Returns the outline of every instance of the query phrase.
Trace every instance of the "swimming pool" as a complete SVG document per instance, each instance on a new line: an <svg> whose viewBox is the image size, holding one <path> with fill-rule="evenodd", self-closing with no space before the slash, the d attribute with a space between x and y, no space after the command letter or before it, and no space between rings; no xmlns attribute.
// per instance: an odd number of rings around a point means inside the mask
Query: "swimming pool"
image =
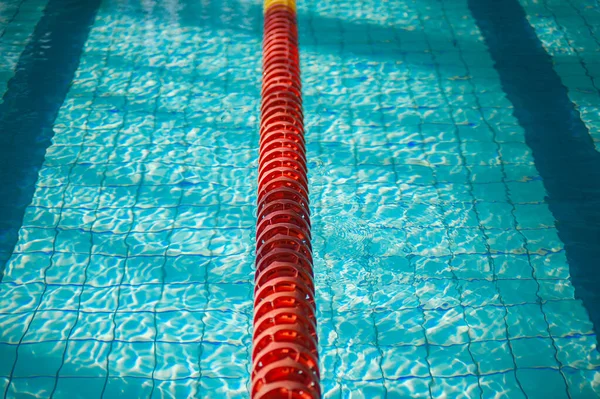
<svg viewBox="0 0 600 399"><path fill-rule="evenodd" d="M600 308L593 270L600 190L594 185L597 91L579 92L566 65L585 65L588 86L594 83L597 45L561 58L553 34L568 35L569 23L559 32L546 27L543 10L561 15L559 3L506 2L507 10L490 13L492 1L365 1L350 3L308 0L297 3L312 217L317 311L323 398L591 398L600 396L600 361L594 324ZM262 3L248 0L198 1L105 0L81 4L68 0L29 1L11 2L1 23L24 31L17 63L8 64L2 115L35 115L17 122L3 117L0 127L13 135L5 153L27 157L26 170L15 180L15 155L3 165L5 214L1 249L8 259L0 285L0 391L7 397L133 398L248 397L250 377L255 216L261 69ZM581 27L598 17L598 2L570 0L569 7L582 15L568 20ZM51 105L33 98L10 79L50 90ZM35 25L14 25L16 9ZM520 26L512 35L495 35L504 26ZM75 33L68 51L56 51ZM12 132L22 127L26 140ZM58 71L50 79L40 71Z"/></svg>

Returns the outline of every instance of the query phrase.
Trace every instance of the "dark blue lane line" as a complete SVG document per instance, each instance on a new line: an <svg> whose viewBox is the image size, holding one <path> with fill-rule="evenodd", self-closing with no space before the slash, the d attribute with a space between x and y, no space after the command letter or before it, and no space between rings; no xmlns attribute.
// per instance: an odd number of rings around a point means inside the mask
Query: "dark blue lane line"
<svg viewBox="0 0 600 399"><path fill-rule="evenodd" d="M52 126L65 97L79 63L81 53L98 10L101 0L49 0L44 12L18 62L14 76L9 82L0 107L0 281L2 281L6 262L9 258L18 238L17 234L23 219L25 209L32 199L39 170L43 162L46 149L50 145L53 133Z"/></svg>
<svg viewBox="0 0 600 399"><path fill-rule="evenodd" d="M468 0L469 7L485 39L499 75L505 94L514 106L514 115L525 130L527 144L531 148L536 166L545 185L549 207L555 218L559 236L564 243L576 296L583 301L593 323L596 332L600 332L600 156L578 111L568 97L566 88L553 68L552 57L546 52L517 0Z"/></svg>

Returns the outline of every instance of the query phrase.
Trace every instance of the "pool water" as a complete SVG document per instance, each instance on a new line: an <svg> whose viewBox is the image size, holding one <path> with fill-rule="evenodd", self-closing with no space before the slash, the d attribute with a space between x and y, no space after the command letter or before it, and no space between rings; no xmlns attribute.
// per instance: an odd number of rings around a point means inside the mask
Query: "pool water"
<svg viewBox="0 0 600 399"><path fill-rule="evenodd" d="M311 198L323 398L600 398L600 358L596 334L600 310L595 256L600 250L600 190L596 183L600 93L599 2L587 0L505 1L506 9L493 12L493 0L413 0L344 2L306 0L297 2ZM0 49L10 48L0 67L5 102L0 107L0 127L13 134L2 166L5 190L0 250L7 260L0 284L0 394L7 398L126 398L249 397L249 387L262 26L262 4L254 0L105 0L76 5L74 0L5 1L0 9ZM22 178L14 179L14 151L27 159ZM22 81L53 92L19 90ZM76 36L57 34L63 21ZM495 35L504 26L515 26L513 34ZM34 93L53 99L46 104L33 98ZM17 123L6 115L30 115ZM28 141L18 140L21 125ZM54 50L69 41L69 51Z"/></svg>

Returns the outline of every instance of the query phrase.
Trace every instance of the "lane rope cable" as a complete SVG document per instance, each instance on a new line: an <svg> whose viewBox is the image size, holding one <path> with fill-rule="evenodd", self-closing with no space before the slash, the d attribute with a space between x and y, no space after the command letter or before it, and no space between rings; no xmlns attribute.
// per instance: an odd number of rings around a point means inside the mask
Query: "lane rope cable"
<svg viewBox="0 0 600 399"><path fill-rule="evenodd" d="M317 345L310 216L308 198L307 168L303 118L295 0L264 0L263 74L260 131L256 242L256 261L252 350L251 395L252 399L319 399L321 395Z"/></svg>

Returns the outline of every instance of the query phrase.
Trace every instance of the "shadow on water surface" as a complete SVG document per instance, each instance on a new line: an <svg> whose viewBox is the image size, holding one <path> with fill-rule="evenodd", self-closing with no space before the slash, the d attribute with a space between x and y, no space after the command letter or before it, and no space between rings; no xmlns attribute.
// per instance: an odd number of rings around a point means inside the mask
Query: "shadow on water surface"
<svg viewBox="0 0 600 399"><path fill-rule="evenodd" d="M505 93L514 106L514 115L525 130L527 144L531 148L536 166L542 178L548 195L547 202L554 216L559 236L564 243L576 296L583 301L593 323L596 332L600 331L600 268L597 263L600 258L600 153L595 150L593 141L575 106L569 99L566 88L553 68L552 59L546 51L527 20L525 12L517 0L505 0L500 4L494 0L468 0L469 7L485 39L499 75Z"/></svg>
<svg viewBox="0 0 600 399"><path fill-rule="evenodd" d="M29 204L33 195L38 172L44 160L46 148L50 145L53 133L52 125L62 104L79 63L80 56L101 0L49 0L44 12L18 62L14 76L9 82L0 107L0 282L2 279L5 265L17 241L19 228L22 222L25 209Z"/></svg>

